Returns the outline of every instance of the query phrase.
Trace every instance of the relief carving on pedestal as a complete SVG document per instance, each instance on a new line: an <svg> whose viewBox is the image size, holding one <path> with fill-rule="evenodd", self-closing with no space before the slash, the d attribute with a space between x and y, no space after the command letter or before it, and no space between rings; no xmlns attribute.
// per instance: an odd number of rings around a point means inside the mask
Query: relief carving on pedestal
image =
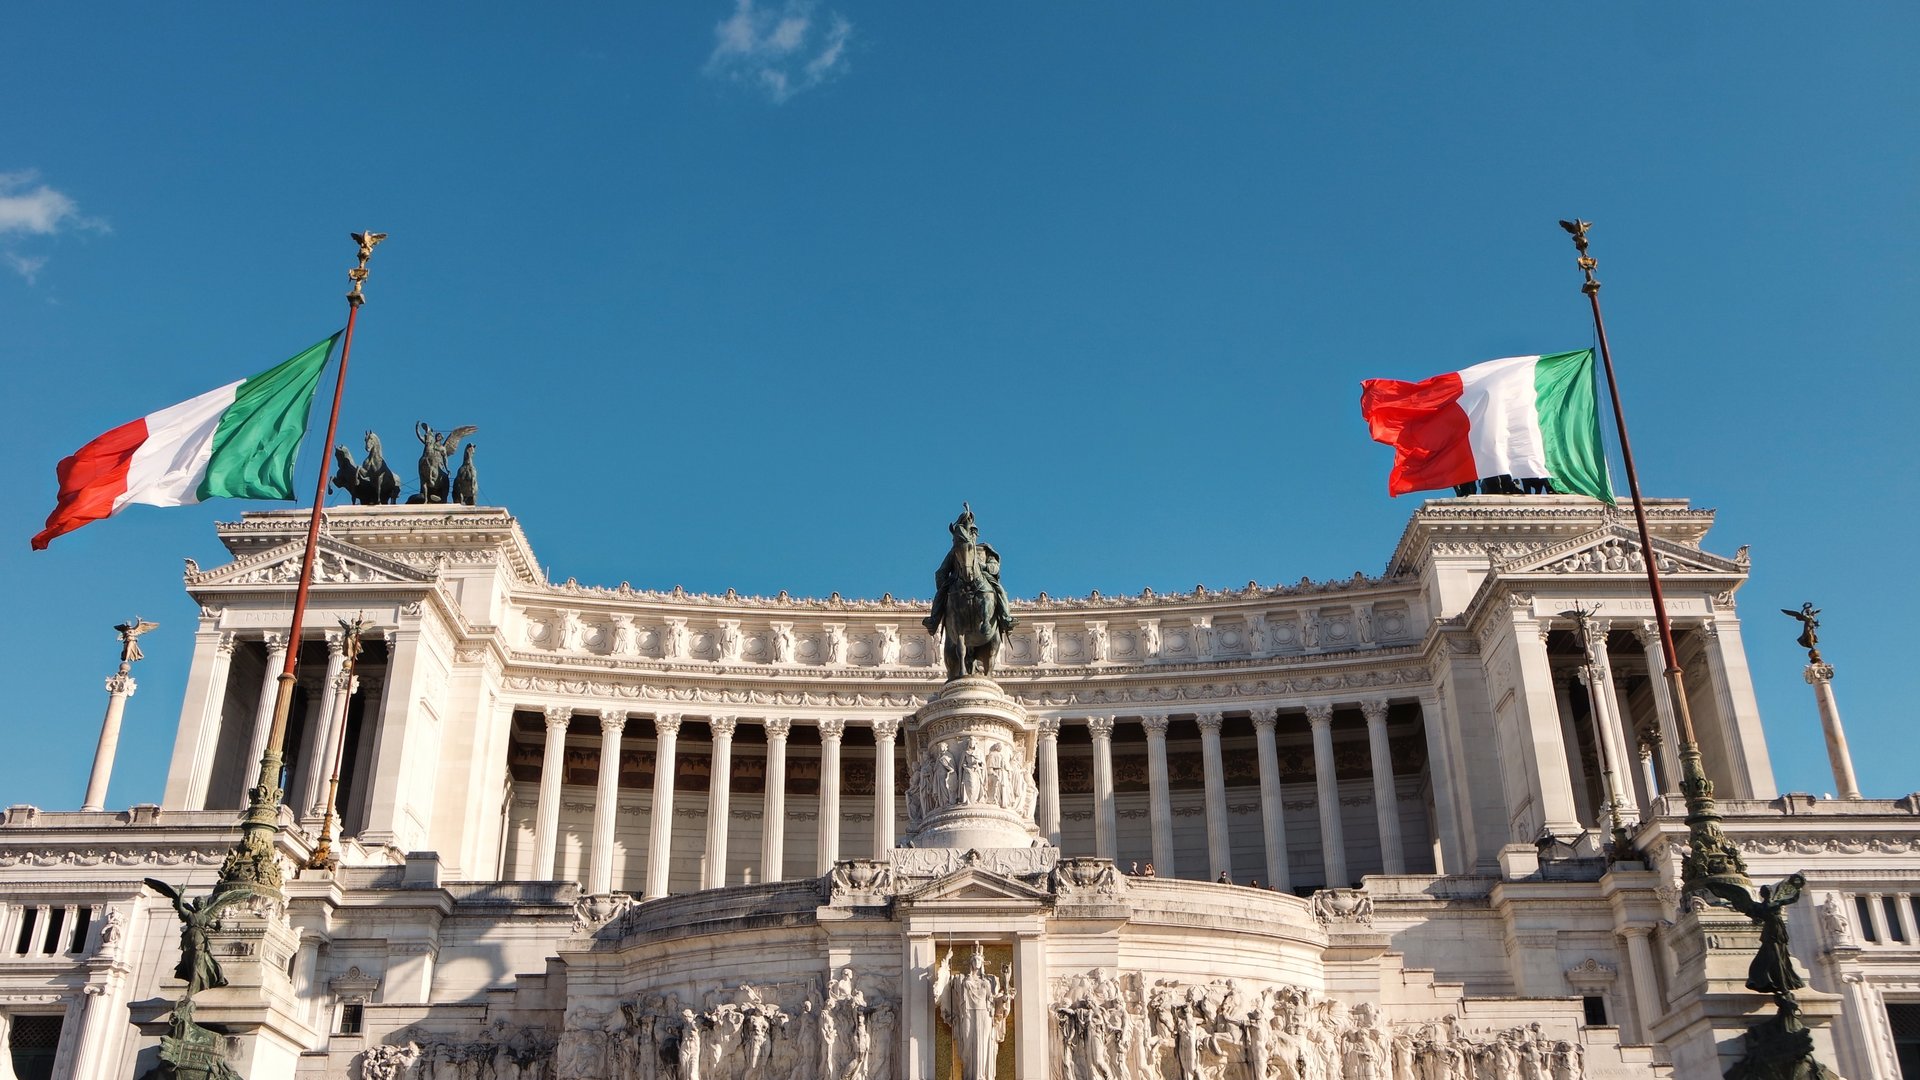
<svg viewBox="0 0 1920 1080"><path fill-rule="evenodd" d="M929 753L924 754L909 777L907 796L909 832L917 829L927 816L958 806L988 806L1013 810L1031 818L1039 791L1030 778L1031 770L1023 747L978 735L964 735L938 742Z"/></svg>
<svg viewBox="0 0 1920 1080"><path fill-rule="evenodd" d="M1063 1080L1583 1080L1586 1054L1575 1040L1550 1038L1539 1024L1469 1035L1452 1015L1436 1021L1389 1022L1377 1006L1365 1003L1349 1008L1344 1001L1292 984L1253 988L1230 978L1201 984L1163 978L1149 984L1144 973L1100 969L1052 980L1052 1075Z"/></svg>
<svg viewBox="0 0 1920 1080"><path fill-rule="evenodd" d="M567 1080L892 1080L898 1027L897 1004L892 980L855 974L852 968L845 968L822 983L745 984L706 992L704 1002L683 1002L676 992L646 992L607 1012L580 1007L570 1010L556 1056L558 1077Z"/></svg>

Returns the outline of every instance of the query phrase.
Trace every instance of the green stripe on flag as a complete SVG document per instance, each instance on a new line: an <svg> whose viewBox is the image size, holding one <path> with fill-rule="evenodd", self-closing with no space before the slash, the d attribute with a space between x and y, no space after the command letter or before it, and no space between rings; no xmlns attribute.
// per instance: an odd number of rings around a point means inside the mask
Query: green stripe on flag
<svg viewBox="0 0 1920 1080"><path fill-rule="evenodd" d="M237 390L235 402L222 414L216 429L207 471L198 488L199 498L228 497L294 500L293 476L296 456L304 435L318 380L340 335L336 333L267 371L245 380Z"/></svg>
<svg viewBox="0 0 1920 1080"><path fill-rule="evenodd" d="M1584 494L1611 505L1615 502L1599 428L1592 348L1540 356L1535 369L1536 406L1551 480L1559 491Z"/></svg>

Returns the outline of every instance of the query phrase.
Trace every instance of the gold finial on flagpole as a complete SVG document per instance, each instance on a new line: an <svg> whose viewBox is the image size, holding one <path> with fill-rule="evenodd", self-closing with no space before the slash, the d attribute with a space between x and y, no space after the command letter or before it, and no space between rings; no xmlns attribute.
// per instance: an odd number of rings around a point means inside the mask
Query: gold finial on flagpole
<svg viewBox="0 0 1920 1080"><path fill-rule="evenodd" d="M358 265L348 271L352 285L347 296L348 302L356 307L363 303L362 286L368 275L367 264L375 247L386 238L388 234L365 231L358 233L351 233L349 237L359 245Z"/></svg>

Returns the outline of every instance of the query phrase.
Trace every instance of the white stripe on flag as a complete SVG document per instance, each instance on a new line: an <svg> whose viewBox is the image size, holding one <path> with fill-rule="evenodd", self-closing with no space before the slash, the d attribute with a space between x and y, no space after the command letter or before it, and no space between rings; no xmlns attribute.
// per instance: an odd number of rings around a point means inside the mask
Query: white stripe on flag
<svg viewBox="0 0 1920 1080"><path fill-rule="evenodd" d="M1486 361L1458 372L1464 386L1459 404L1470 420L1469 438L1478 476L1544 477L1549 475L1539 421L1535 380L1538 355Z"/></svg>
<svg viewBox="0 0 1920 1080"><path fill-rule="evenodd" d="M114 511L132 503L159 506L178 506L199 503L198 489L212 455L213 438L222 415L235 400L243 379L146 416L147 437L130 459L126 492L115 501Z"/></svg>

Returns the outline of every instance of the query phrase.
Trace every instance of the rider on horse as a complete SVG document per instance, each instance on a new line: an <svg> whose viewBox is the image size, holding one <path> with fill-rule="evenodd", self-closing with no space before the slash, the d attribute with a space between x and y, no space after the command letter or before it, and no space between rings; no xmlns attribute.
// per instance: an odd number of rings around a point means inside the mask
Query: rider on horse
<svg viewBox="0 0 1920 1080"><path fill-rule="evenodd" d="M1015 625L1007 595L1000 581L1000 556L991 546L978 542L978 531L969 505L963 504L963 514L949 526L953 544L935 575L936 590L931 613L923 623L931 634L937 632L947 620L973 614L975 596L979 611L977 624L949 628L950 645L959 644L951 640L961 636L969 639L968 646L990 643L997 647L998 639Z"/></svg>

